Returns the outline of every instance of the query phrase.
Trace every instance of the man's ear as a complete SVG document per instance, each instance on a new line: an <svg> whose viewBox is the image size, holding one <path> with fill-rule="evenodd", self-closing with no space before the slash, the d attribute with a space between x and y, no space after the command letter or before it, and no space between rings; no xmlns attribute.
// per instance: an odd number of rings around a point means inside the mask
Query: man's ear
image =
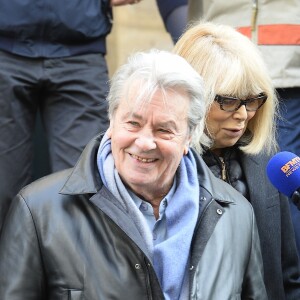
<svg viewBox="0 0 300 300"><path fill-rule="evenodd" d="M186 145L185 143L183 154L186 155L188 154L190 144L191 138L190 138L186 141Z"/></svg>
<svg viewBox="0 0 300 300"><path fill-rule="evenodd" d="M186 155L187 155L189 150L189 146L187 145L185 145L183 154Z"/></svg>
<svg viewBox="0 0 300 300"><path fill-rule="evenodd" d="M112 125L111 123L106 133L109 138L111 138L112 134Z"/></svg>

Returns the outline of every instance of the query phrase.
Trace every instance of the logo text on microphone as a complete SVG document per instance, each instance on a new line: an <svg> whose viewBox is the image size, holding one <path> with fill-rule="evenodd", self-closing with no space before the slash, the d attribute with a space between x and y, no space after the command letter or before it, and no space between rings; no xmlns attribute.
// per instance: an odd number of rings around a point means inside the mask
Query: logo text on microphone
<svg viewBox="0 0 300 300"><path fill-rule="evenodd" d="M281 168L281 170L286 176L287 177L293 174L300 166L300 157L296 156L298 157L295 157L289 161L284 165Z"/></svg>

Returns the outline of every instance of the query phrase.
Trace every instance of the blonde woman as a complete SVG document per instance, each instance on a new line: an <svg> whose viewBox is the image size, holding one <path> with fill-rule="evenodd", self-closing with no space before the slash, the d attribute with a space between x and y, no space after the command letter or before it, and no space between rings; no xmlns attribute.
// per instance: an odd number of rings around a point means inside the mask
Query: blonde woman
<svg viewBox="0 0 300 300"><path fill-rule="evenodd" d="M250 40L231 27L207 22L201 22L189 28L182 36L175 46L174 52L185 58L204 79L207 110L205 124L205 134L198 140L204 147L203 157L206 163L214 174L228 183L245 196L253 206L258 225L264 266L264 278L269 299L300 299L300 277L299 265L294 236L289 209L288 199L271 186L266 175L265 167L271 155L276 150L275 127L275 120L278 108L278 101L268 72L257 48Z"/></svg>

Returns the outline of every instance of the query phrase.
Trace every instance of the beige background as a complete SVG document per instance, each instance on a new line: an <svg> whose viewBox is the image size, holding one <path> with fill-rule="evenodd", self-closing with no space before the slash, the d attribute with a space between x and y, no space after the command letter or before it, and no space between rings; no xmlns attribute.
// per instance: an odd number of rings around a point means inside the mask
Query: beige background
<svg viewBox="0 0 300 300"><path fill-rule="evenodd" d="M124 63L129 55L134 52L140 50L147 50L153 48L157 48L165 50L171 50L173 46L171 38L166 31L160 16L155 0L143 0L137 4L115 7L113 8L114 22L112 31L108 38L107 51L107 61L110 75L112 75L119 66Z"/></svg>

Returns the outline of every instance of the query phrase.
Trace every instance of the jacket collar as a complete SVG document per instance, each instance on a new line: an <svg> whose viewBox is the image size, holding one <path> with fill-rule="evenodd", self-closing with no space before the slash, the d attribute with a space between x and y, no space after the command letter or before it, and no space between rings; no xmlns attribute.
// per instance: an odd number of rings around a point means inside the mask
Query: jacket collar
<svg viewBox="0 0 300 300"><path fill-rule="evenodd" d="M269 158L270 157L264 154L258 155L241 155L241 164L247 181L247 185L253 188L249 188L249 199L255 210L257 206L260 210L262 206L267 208L274 206L275 202L273 197L274 193L277 193L276 189L272 186L267 176L266 167ZM264 188L262 189L259 188L262 184ZM252 175L255 174L255 176Z"/></svg>
<svg viewBox="0 0 300 300"><path fill-rule="evenodd" d="M90 141L85 148L80 157L78 161L72 170L63 187L60 192L62 194L67 194L71 195L80 194L94 194L98 192L103 185L98 171L97 162L96 158L100 142L102 138L103 134L99 134Z"/></svg>

